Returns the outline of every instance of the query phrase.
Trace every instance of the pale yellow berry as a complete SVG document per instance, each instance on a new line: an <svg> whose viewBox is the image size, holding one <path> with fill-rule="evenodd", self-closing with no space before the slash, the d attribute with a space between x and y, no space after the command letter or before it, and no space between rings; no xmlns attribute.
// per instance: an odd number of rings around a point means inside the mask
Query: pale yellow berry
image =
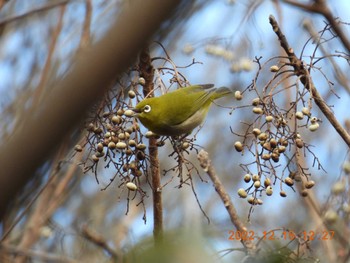
<svg viewBox="0 0 350 263"><path fill-rule="evenodd" d="M135 147L137 144L135 140L132 139L128 141L129 146L131 147Z"/></svg>
<svg viewBox="0 0 350 263"><path fill-rule="evenodd" d="M280 196L282 197L286 197L287 195L285 191L280 191Z"/></svg>
<svg viewBox="0 0 350 263"><path fill-rule="evenodd" d="M278 142L280 145L287 147L288 146L288 142L287 139L283 138L280 138Z"/></svg>
<svg viewBox="0 0 350 263"><path fill-rule="evenodd" d="M236 100L242 100L243 96L241 92L239 91L235 91L234 95Z"/></svg>
<svg viewBox="0 0 350 263"><path fill-rule="evenodd" d="M188 43L186 44L185 44L182 50L185 54L191 54L194 50L194 49L193 45L192 45Z"/></svg>
<svg viewBox="0 0 350 263"><path fill-rule="evenodd" d="M92 130L93 132L95 127L93 123L89 123L86 128L88 132L89 131L92 132Z"/></svg>
<svg viewBox="0 0 350 263"><path fill-rule="evenodd" d="M125 142L119 142L116 144L116 148L121 149L121 150L126 148L127 146Z"/></svg>
<svg viewBox="0 0 350 263"><path fill-rule="evenodd" d="M276 148L277 144L278 144L276 140L277 139L271 138L269 142L271 146L271 148Z"/></svg>
<svg viewBox="0 0 350 263"><path fill-rule="evenodd" d="M259 134L257 138L261 141L263 141L267 140L268 136L268 134L263 132L264 133Z"/></svg>
<svg viewBox="0 0 350 263"><path fill-rule="evenodd" d="M305 115L310 116L310 112L309 108L303 107L302 109L302 113Z"/></svg>
<svg viewBox="0 0 350 263"><path fill-rule="evenodd" d="M270 160L271 156L272 155L266 153L261 156L262 159L268 161L266 160Z"/></svg>
<svg viewBox="0 0 350 263"><path fill-rule="evenodd" d="M273 72L278 72L279 71L279 67L276 65L274 65L270 67L270 71Z"/></svg>
<svg viewBox="0 0 350 263"><path fill-rule="evenodd" d="M331 190L334 195L338 195L344 193L346 189L346 186L344 182L343 181L339 181L334 184L333 185Z"/></svg>
<svg viewBox="0 0 350 263"><path fill-rule="evenodd" d="M138 83L143 86L147 83L146 82L144 78L142 77L141 76L138 80Z"/></svg>
<svg viewBox="0 0 350 263"><path fill-rule="evenodd" d="M244 148L242 143L240 141L236 141L234 144L234 146L237 152L241 152L243 149Z"/></svg>
<svg viewBox="0 0 350 263"><path fill-rule="evenodd" d="M282 153L286 151L286 147L282 145L281 146L277 146L279 147L277 148L279 153Z"/></svg>
<svg viewBox="0 0 350 263"><path fill-rule="evenodd" d="M245 174L244 179L245 182L247 183L251 181L251 175L249 174Z"/></svg>
<svg viewBox="0 0 350 263"><path fill-rule="evenodd" d="M310 120L311 123L313 124L318 122L318 118L316 117L311 117Z"/></svg>
<svg viewBox="0 0 350 263"><path fill-rule="evenodd" d="M292 178L288 177L286 178L285 178L284 182L289 186L293 186L294 184L294 180Z"/></svg>
<svg viewBox="0 0 350 263"><path fill-rule="evenodd" d="M148 147L144 144L142 143L139 144L135 147L139 150L144 150Z"/></svg>
<svg viewBox="0 0 350 263"><path fill-rule="evenodd" d="M265 178L264 182L264 186L267 187L271 185L271 180L269 178Z"/></svg>
<svg viewBox="0 0 350 263"><path fill-rule="evenodd" d="M350 205L348 204L343 204L342 206L342 210L345 212L343 213L350 214Z"/></svg>
<svg viewBox="0 0 350 263"><path fill-rule="evenodd" d="M53 232L51 228L47 226L44 226L40 228L40 235L41 237L48 238L52 236L53 234Z"/></svg>
<svg viewBox="0 0 350 263"><path fill-rule="evenodd" d="M252 179L254 182L260 180L260 176L257 174L253 174Z"/></svg>
<svg viewBox="0 0 350 263"><path fill-rule="evenodd" d="M311 189L315 184L316 183L312 180L305 182L304 186L305 186L306 189Z"/></svg>
<svg viewBox="0 0 350 263"><path fill-rule="evenodd" d="M331 209L327 211L326 212L324 216L324 220L328 223L331 224L335 223L338 219L338 215L337 212Z"/></svg>
<svg viewBox="0 0 350 263"><path fill-rule="evenodd" d="M260 135L261 134L261 130L258 128L254 128L252 131L252 133L256 136Z"/></svg>
<svg viewBox="0 0 350 263"><path fill-rule="evenodd" d="M261 101L259 97L255 98L252 100L252 105L254 106L258 106L259 105Z"/></svg>
<svg viewBox="0 0 350 263"><path fill-rule="evenodd" d="M240 190L239 188L237 192L239 196L239 197L244 198L248 197L247 196L247 193L244 188L240 188Z"/></svg>
<svg viewBox="0 0 350 263"><path fill-rule="evenodd" d="M95 155L99 158L103 157L105 153L106 152L102 151L100 152L96 152Z"/></svg>
<svg viewBox="0 0 350 263"><path fill-rule="evenodd" d="M129 190L133 191L137 190L137 186L133 183L132 182L128 182L127 184L126 182L126 186Z"/></svg>
<svg viewBox="0 0 350 263"><path fill-rule="evenodd" d="M266 195L271 196L273 193L273 188L271 186L267 186L266 189Z"/></svg>
<svg viewBox="0 0 350 263"><path fill-rule="evenodd" d="M302 148L304 145L303 140L299 138L298 137L295 141L296 145L298 148Z"/></svg>
<svg viewBox="0 0 350 263"><path fill-rule="evenodd" d="M111 149L115 149L116 148L116 144L112 141L108 143L108 148Z"/></svg>
<svg viewBox="0 0 350 263"><path fill-rule="evenodd" d="M145 137L148 138L154 137L157 135L151 131L147 131L145 134Z"/></svg>
<svg viewBox="0 0 350 263"><path fill-rule="evenodd" d="M112 123L115 124L120 124L121 122L121 117L118 115L113 115L111 119Z"/></svg>
<svg viewBox="0 0 350 263"><path fill-rule="evenodd" d="M129 110L125 110L124 113L124 115L127 117L133 117L135 114L133 110L127 109Z"/></svg>
<svg viewBox="0 0 350 263"><path fill-rule="evenodd" d="M316 131L317 129L318 131L319 125L316 121L316 123L314 123L310 125L309 125L308 129L312 132Z"/></svg>
<svg viewBox="0 0 350 263"><path fill-rule="evenodd" d="M136 97L136 93L132 90L129 90L128 93L129 98L133 99L134 98Z"/></svg>
<svg viewBox="0 0 350 263"><path fill-rule="evenodd" d="M275 162L279 162L279 160L280 154L277 152L273 152L271 155L271 159Z"/></svg>
<svg viewBox="0 0 350 263"><path fill-rule="evenodd" d="M241 58L239 62L241 69L245 71L249 71L252 70L253 66L253 63L251 59L245 58Z"/></svg>
<svg viewBox="0 0 350 263"><path fill-rule="evenodd" d="M91 157L94 162L98 162L99 160L99 158L94 154L95 155L91 155L93 156Z"/></svg>
<svg viewBox="0 0 350 263"><path fill-rule="evenodd" d="M189 148L190 144L187 142L183 142L181 146L181 148L185 150L185 149Z"/></svg>
<svg viewBox="0 0 350 263"><path fill-rule="evenodd" d="M257 188L259 188L261 186L261 182L259 181L255 181L254 183L254 187Z"/></svg>
<svg viewBox="0 0 350 263"><path fill-rule="evenodd" d="M263 113L263 109L259 107L255 107L252 109L253 113L258 114L262 114Z"/></svg>
<svg viewBox="0 0 350 263"><path fill-rule="evenodd" d="M258 199L251 196L249 198L248 196L247 202L252 205L257 205L258 203Z"/></svg>
<svg viewBox="0 0 350 263"><path fill-rule="evenodd" d="M298 111L298 113L297 111L295 115L297 119L301 120L305 117L304 116L303 112Z"/></svg>
<svg viewBox="0 0 350 263"><path fill-rule="evenodd" d="M274 118L273 116L269 115L265 117L265 120L268 122L272 122Z"/></svg>
<svg viewBox="0 0 350 263"><path fill-rule="evenodd" d="M342 168L343 168L343 170L346 174L350 174L350 162L349 161L345 161Z"/></svg>
<svg viewBox="0 0 350 263"><path fill-rule="evenodd" d="M75 145L74 150L78 152L81 152L83 148L82 147L81 145Z"/></svg>
<svg viewBox="0 0 350 263"><path fill-rule="evenodd" d="M125 140L126 138L125 137L125 133L119 133L118 135L118 139L121 140Z"/></svg>
<svg viewBox="0 0 350 263"><path fill-rule="evenodd" d="M124 114L124 110L122 109L118 109L117 111L117 115L122 116Z"/></svg>

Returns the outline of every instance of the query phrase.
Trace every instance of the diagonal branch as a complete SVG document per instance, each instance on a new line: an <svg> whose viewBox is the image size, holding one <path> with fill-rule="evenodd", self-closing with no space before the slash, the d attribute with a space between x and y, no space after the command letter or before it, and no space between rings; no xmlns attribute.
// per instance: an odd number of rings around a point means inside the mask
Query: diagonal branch
<svg viewBox="0 0 350 263"><path fill-rule="evenodd" d="M350 52L350 42L345 33L342 29L339 22L333 15L325 0L315 0L313 4L306 4L292 0L283 0L283 2L297 7L305 10L311 12L317 13L323 15L331 26L335 33L339 38L346 49Z"/></svg>
<svg viewBox="0 0 350 263"><path fill-rule="evenodd" d="M217 175L215 170L209 158L209 154L205 151L201 150L197 157L199 161L201 166L206 172L213 183L216 191L221 199L230 217L231 221L238 231L242 232L247 232L247 228L239 218L239 217L232 201L224 186ZM248 254L252 255L255 254L255 247L253 243L248 239L241 239L242 243L247 250Z"/></svg>
<svg viewBox="0 0 350 263"><path fill-rule="evenodd" d="M274 17L270 14L269 19L270 23L280 42L281 46L287 54L289 60L291 64L294 69L294 73L298 76L300 76L300 80L305 87L310 93L316 104L332 125L350 149L350 136L346 130L342 126L335 117L332 111L322 97L316 88L310 75L309 72L302 61L295 55L293 48L290 47L286 38Z"/></svg>
<svg viewBox="0 0 350 263"><path fill-rule="evenodd" d="M147 45L148 40L159 28L162 22L168 18L183 1L170 1L154 0L150 1L134 0L129 4L123 5L124 9L119 14L115 22L101 41L79 56L71 70L67 74L52 90L50 94L45 94L40 105L27 112L27 116L20 127L16 128L8 138L2 138L2 144L0 148L0 219L2 219L6 208L14 197L31 177L36 169L46 160L68 132L76 126L94 102L103 95L115 77L125 71L137 56L137 52Z"/></svg>

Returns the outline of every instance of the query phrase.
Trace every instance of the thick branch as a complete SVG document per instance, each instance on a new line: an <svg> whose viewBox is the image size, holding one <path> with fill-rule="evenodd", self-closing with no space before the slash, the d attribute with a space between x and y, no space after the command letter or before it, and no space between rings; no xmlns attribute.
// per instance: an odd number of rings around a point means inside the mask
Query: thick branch
<svg viewBox="0 0 350 263"><path fill-rule="evenodd" d="M325 0L317 0L312 4L305 4L298 2L294 0L284 0L285 3L298 7L307 11L317 13L323 15L331 26L335 33L340 39L345 48L350 52L350 42L348 38L342 29L339 22L334 17L331 11L327 5Z"/></svg>
<svg viewBox="0 0 350 263"><path fill-rule="evenodd" d="M161 176L159 166L158 150L157 143L157 139L152 136L149 140L149 149L151 177L152 186L153 206L153 210L154 228L153 228L155 243L157 244L162 242L163 236L163 211L161 186ZM139 69L140 67L140 74L145 80L145 84L143 90L144 96L154 97L154 69L151 62L151 59L148 48L144 48L140 54Z"/></svg>
<svg viewBox="0 0 350 263"><path fill-rule="evenodd" d="M197 157L199 161L201 166L206 172L213 183L216 191L221 199L230 217L231 221L238 231L242 232L247 231L247 228L239 218L239 217L232 201L224 186L217 175L214 168L211 163L211 161L207 152L201 149ZM249 240L242 239L241 241L246 248L249 254L254 254L255 249L254 248L254 244Z"/></svg>
<svg viewBox="0 0 350 263"><path fill-rule="evenodd" d="M3 244L0 244L0 251L5 251L7 255L8 254L11 254L25 256L29 258L36 259L37 259L41 262L50 262L69 263L79 263L76 260L65 257L61 255L50 254L45 252L27 249L20 249L17 247L11 245L5 244L1 243Z"/></svg>
<svg viewBox="0 0 350 263"><path fill-rule="evenodd" d="M347 132L338 121L335 117L333 113L316 88L309 73L307 69L303 63L295 54L293 49L289 45L287 40L285 36L282 32L277 22L271 14L269 18L270 23L280 42L281 46L287 54L290 62L294 69L295 75L300 76L300 80L305 87L310 93L316 104L332 125L348 146L350 149L350 136Z"/></svg>
<svg viewBox="0 0 350 263"><path fill-rule="evenodd" d="M169 16L181 2L175 1L149 0L151 1L134 0L127 4L122 11L118 13L118 18L104 38L89 50L79 56L71 70L57 86L51 89L51 93L45 95L41 103L30 112L27 112L27 117L20 127L11 133L11 137L3 139L0 151L0 220L2 217L8 204L13 200L15 195L31 177L36 169L45 161L67 133L84 117L87 110L97 99L101 97L115 77L123 72L135 59L139 50L147 44L148 40L158 29L162 21L169 17Z"/></svg>

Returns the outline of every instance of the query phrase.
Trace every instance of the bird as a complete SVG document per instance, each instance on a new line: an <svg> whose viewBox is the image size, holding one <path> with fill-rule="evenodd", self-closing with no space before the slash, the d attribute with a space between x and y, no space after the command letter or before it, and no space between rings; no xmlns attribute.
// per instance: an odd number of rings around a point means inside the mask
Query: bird
<svg viewBox="0 0 350 263"><path fill-rule="evenodd" d="M202 85L195 85L181 88L157 97L146 98L138 103L132 110L134 112L134 116L148 129L154 133L161 136L172 136L189 135L198 126L203 123L213 101L222 97L227 96L233 92L227 87L214 88L214 84L204 84Z"/></svg>

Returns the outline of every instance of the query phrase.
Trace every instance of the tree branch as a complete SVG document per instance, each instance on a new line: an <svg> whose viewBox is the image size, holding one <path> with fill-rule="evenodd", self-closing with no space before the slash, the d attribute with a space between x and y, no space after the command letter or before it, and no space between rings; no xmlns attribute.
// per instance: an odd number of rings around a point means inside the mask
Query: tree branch
<svg viewBox="0 0 350 263"><path fill-rule="evenodd" d="M149 140L149 149L151 177L152 186L153 206L153 210L154 228L153 228L155 243L158 244L162 241L163 237L163 211L161 186L161 178L159 166L157 139L152 136ZM143 89L144 97L148 96L153 97L154 95L154 69L152 65L151 59L148 48L141 51L139 64L140 70L140 76L145 79L145 84Z"/></svg>
<svg viewBox="0 0 350 263"><path fill-rule="evenodd" d="M147 44L148 40L159 28L160 24L171 15L182 1L169 1L155 0L149 1L135 0L123 6L123 11L118 13L117 19L103 39L90 49L79 56L71 70L67 74L49 94L45 94L41 104L26 113L27 117L20 127L13 131L10 137L2 139L2 145L0 149L0 219L2 219L6 208L13 199L15 195L31 177L36 169L46 160L68 132L78 124L88 109L95 101L103 95L107 88L117 75L122 73L135 59L139 50Z"/></svg>
<svg viewBox="0 0 350 263"><path fill-rule="evenodd" d="M47 262L70 263L79 263L76 260L65 257L61 255L56 255L38 251L27 249L20 249L14 246L2 243L1 245L0 243L0 250L4 250L7 254L11 254L25 256L29 258L35 259L36 258L40 260L42 263L42 261Z"/></svg>
<svg viewBox="0 0 350 263"><path fill-rule="evenodd" d="M303 63L295 54L293 48L290 47L287 40L285 36L282 32L277 22L271 14L269 18L270 23L280 42L281 46L287 54L289 60L291 64L294 69L294 73L298 76L300 76L300 80L305 87L310 93L316 104L332 125L350 149L350 136L347 132L338 121L335 117L333 113L316 88L309 73L307 69Z"/></svg>
<svg viewBox="0 0 350 263"><path fill-rule="evenodd" d="M231 221L238 231L242 232L247 231L247 228L239 218L239 217L232 201L224 186L217 175L214 168L211 163L211 161L207 152L202 150L198 153L197 157L199 161L201 166L208 175L214 185L215 189L222 201L230 217ZM247 250L248 254L252 255L255 254L255 247L253 243L249 240L241 239L242 243Z"/></svg>
<svg viewBox="0 0 350 263"><path fill-rule="evenodd" d="M108 245L108 243L103 236L99 234L95 231L89 228L88 225L84 224L81 229L81 232L83 236L84 237L88 240L93 243L97 246L103 249L109 254L112 256L113 260L113 262L117 262L120 257L117 252Z"/></svg>
<svg viewBox="0 0 350 263"><path fill-rule="evenodd" d="M331 26L335 33L340 39L344 47L350 52L350 42L346 35L342 29L339 22L334 17L325 0L315 0L313 4L310 5L301 3L294 0L283 0L285 3L298 7L307 11L317 13L323 15Z"/></svg>

